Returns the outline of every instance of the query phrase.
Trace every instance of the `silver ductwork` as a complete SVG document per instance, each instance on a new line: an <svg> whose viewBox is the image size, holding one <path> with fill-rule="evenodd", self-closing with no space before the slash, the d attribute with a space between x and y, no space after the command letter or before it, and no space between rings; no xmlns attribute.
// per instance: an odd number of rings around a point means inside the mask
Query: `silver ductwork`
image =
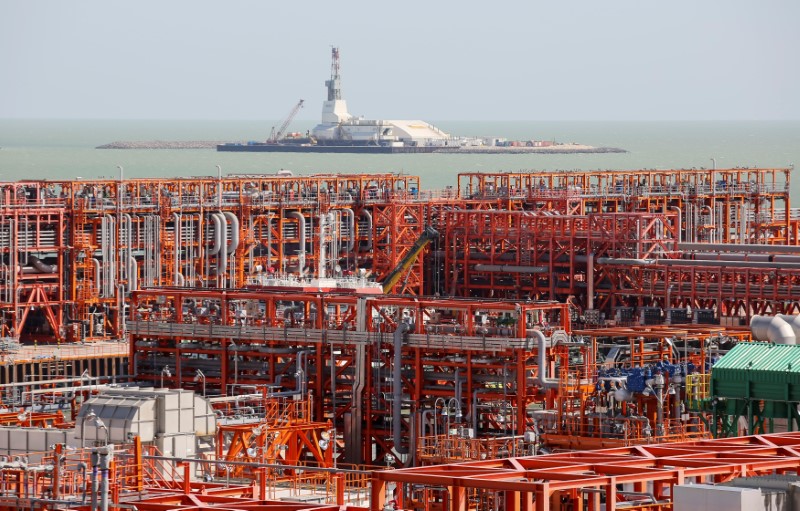
<svg viewBox="0 0 800 511"><path fill-rule="evenodd" d="M800 340L800 315L794 315L778 314L775 316L787 322L792 329L795 336L795 345L798 338Z"/></svg>
<svg viewBox="0 0 800 511"><path fill-rule="evenodd" d="M773 316L759 316L757 315L752 317L750 324L751 331L754 338L759 341L766 342L771 342L777 344L796 344L796 340L795 333L791 325L779 317Z"/></svg>

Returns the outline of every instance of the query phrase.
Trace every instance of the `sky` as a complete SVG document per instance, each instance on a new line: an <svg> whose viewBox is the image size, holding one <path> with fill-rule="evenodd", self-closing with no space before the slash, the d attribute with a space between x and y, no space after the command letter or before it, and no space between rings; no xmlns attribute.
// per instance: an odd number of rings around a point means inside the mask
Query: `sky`
<svg viewBox="0 0 800 511"><path fill-rule="evenodd" d="M800 120L800 3L796 0L675 0L670 2L643 0L418 1L166 0L113 1L103 0L0 0L0 118L261 120L284 118L301 98L307 103L295 119L318 120L330 70L331 46L340 47L342 87L351 114L380 119L469 120Z"/></svg>

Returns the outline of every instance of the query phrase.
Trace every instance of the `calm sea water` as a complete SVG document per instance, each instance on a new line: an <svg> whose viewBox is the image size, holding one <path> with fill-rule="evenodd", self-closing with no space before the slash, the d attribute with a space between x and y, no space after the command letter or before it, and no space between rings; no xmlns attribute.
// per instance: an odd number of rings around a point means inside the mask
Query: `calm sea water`
<svg viewBox="0 0 800 511"><path fill-rule="evenodd" d="M297 174L332 173L399 172L420 176L423 189L434 189L457 185L457 173L533 170L583 170L711 167L713 157L718 167L784 167L800 161L800 121L760 122L739 121L733 122L434 122L437 126L451 133L468 136L497 136L512 139L544 139L623 148L630 152L624 154L526 155L468 155L434 154L376 155L265 153L219 153L213 150L96 150L96 146L115 141L178 140L213 140L236 141L265 139L275 121L143 121L121 120L0 120L0 181L27 179L58 179L110 177L118 175L117 165L123 166L126 177L217 176L216 165L221 165L224 173L255 173L291 169ZM313 127L315 121L296 121L290 128L300 132ZM792 195L794 204L800 204L800 182L793 177Z"/></svg>

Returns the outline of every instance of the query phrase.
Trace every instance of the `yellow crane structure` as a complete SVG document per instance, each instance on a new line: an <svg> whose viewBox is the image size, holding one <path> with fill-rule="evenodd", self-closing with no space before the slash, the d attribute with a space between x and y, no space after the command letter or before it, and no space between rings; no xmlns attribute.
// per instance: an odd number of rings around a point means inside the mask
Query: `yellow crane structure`
<svg viewBox="0 0 800 511"><path fill-rule="evenodd" d="M402 276L414 262L422 251L431 241L439 236L439 232L431 226L426 226L424 231L412 246L409 251L398 264L386 277L382 283L384 293L389 293L394 287Z"/></svg>

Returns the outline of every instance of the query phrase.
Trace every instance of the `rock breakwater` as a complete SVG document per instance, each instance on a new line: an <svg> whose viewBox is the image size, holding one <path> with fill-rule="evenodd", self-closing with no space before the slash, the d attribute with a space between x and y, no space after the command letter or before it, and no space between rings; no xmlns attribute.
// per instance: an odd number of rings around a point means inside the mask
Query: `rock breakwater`
<svg viewBox="0 0 800 511"><path fill-rule="evenodd" d="M219 141L157 141L117 141L96 147L96 149L215 149L216 146L225 142Z"/></svg>

